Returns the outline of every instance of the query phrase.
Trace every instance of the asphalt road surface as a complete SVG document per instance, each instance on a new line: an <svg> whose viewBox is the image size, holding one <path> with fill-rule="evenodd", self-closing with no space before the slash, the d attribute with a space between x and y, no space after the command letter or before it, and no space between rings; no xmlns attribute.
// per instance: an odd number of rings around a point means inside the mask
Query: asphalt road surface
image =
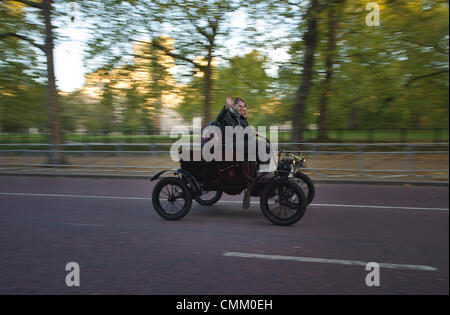
<svg viewBox="0 0 450 315"><path fill-rule="evenodd" d="M449 294L449 188L445 187L324 184L317 185L316 198L301 221L290 227L274 226L260 212L258 199L252 199L250 210L241 209L240 197L224 195L217 205L204 208L194 202L191 212L181 221L165 221L154 212L150 198L154 183L144 180L30 177L0 176L0 294L276 294ZM74 261L80 266L80 287L66 286L66 265ZM381 266L379 286L366 286L366 277L372 270L366 270L366 262L376 262Z"/></svg>

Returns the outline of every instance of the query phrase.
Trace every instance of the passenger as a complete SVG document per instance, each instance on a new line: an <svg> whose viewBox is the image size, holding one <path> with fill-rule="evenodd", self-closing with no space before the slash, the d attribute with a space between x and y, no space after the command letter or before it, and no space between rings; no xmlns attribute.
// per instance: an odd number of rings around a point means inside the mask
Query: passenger
<svg viewBox="0 0 450 315"><path fill-rule="evenodd" d="M231 94L228 94L226 98L226 104L220 112L217 117L215 121L209 122L206 124L202 132L202 146L207 142L212 139L209 127L212 126L217 126L221 129L222 133L222 143L224 143L225 127L230 126L234 127L237 126L241 126L245 128L249 125L247 121L247 105L242 98L237 98L233 99ZM220 141L220 139L216 139L216 141Z"/></svg>
<svg viewBox="0 0 450 315"><path fill-rule="evenodd" d="M231 94L228 94L226 98L226 103L218 115L215 121L207 123L202 133L202 147L207 141L213 140L217 146L220 142L225 147L225 127L229 126L233 127L240 126L244 129L249 126L247 119L247 105L244 99L237 97L233 99ZM256 130L252 128L251 132L244 135L243 139L244 161L248 161L249 154L248 150L249 148L248 141L254 141L254 139L258 134ZM208 126L216 126L220 128L222 132L222 139L213 137ZM266 152L270 152L270 146L265 141L260 144L256 138L256 145L254 154L256 157L258 150L258 146L262 145L266 147ZM232 149L235 153L238 146L236 142L237 141L236 134L233 134L233 147ZM262 161L257 158L258 163L267 164L271 160L265 161L267 160ZM222 152L224 152L230 148L223 147Z"/></svg>
<svg viewBox="0 0 450 315"><path fill-rule="evenodd" d="M228 94L226 98L226 104L217 117L216 120L221 127L228 126L241 126L244 128L248 126L247 117L247 105L243 99L238 97L233 99L231 94Z"/></svg>

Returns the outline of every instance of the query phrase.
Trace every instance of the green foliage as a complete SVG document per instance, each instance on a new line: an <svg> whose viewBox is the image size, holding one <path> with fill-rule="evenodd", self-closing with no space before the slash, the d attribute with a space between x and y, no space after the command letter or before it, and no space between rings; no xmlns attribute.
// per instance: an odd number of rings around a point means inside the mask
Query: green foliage
<svg viewBox="0 0 450 315"><path fill-rule="evenodd" d="M248 106L249 121L254 125L266 125L276 122L282 122L286 117L287 110L282 108L282 103L273 97L273 88L274 80L266 72L267 57L255 50L241 57L237 56L230 58L227 65L214 69L215 82L213 88L212 109L213 113L212 118L214 119L225 103L225 98L228 93L232 93L233 97L239 97L244 99ZM193 81L182 90L184 101L179 108L180 113L187 119L202 115L203 96L202 92L204 87L203 82L201 77L194 77Z"/></svg>
<svg viewBox="0 0 450 315"><path fill-rule="evenodd" d="M261 0L242 1L136 0L121 1L113 0L78 1L90 32L85 53L86 65L89 71L103 70L108 83L102 85L102 92L97 103L86 102L80 92L61 96L63 128L67 130L82 128L107 131L133 129L153 130L164 93L178 93L184 99L178 110L187 121L196 116L204 116L205 95L211 95L211 114L212 120L223 105L227 93L244 98L249 106L249 120L252 125L281 123L300 118L292 116L292 107L296 100L303 69L304 37L306 27L305 12L309 2L296 0L271 1ZM448 1L415 0L377 1L381 7L380 26L369 27L365 23L367 1L347 1L339 25L333 77L330 87L327 128L416 128L448 128L449 106L449 43ZM45 103L46 77L43 53L31 43L20 39L0 36L0 131L24 131L30 127L45 129L47 123ZM316 51L314 73L304 119L305 125L317 123L320 114L319 103L323 90L328 50L327 43L327 10L322 10L316 17L318 25L318 42ZM0 35L12 32L30 37L39 46L44 42L40 18L33 8L23 11L17 1L0 1ZM234 27L230 22L231 13L243 7L248 14L244 32L238 33L245 38L243 46L248 53L244 55L226 49ZM284 48L290 56L289 60L275 64L270 52L279 47ZM212 61L212 85L208 92L205 78L206 60ZM54 17L63 16L66 0L55 1ZM130 83L127 88L114 86L115 81L123 79ZM147 77L136 80L129 73L147 73ZM275 77L267 75L269 69L275 66L278 70ZM139 52L132 49L136 42L144 45ZM118 67L127 74L122 79L117 76ZM317 0L325 8L332 2ZM281 26L285 29L286 33L273 33ZM166 56L172 58L168 67ZM175 63L179 66L172 72Z"/></svg>
<svg viewBox="0 0 450 315"><path fill-rule="evenodd" d="M338 50L335 62L328 112L328 128L448 128L448 5L440 1L381 1L381 25L377 27L370 27L365 24L366 11L365 3L347 1L344 14L341 19L338 35ZM315 122L320 112L318 108L325 68L325 59L327 51L326 38L325 17L323 13L317 17L318 21L320 41L317 48L315 74L308 104L306 122L311 123ZM282 101L293 103L301 74L301 60L302 48L301 41L295 41L290 44L291 60L281 66L279 74L279 84L288 94Z"/></svg>
<svg viewBox="0 0 450 315"><path fill-rule="evenodd" d="M42 77L44 74L44 69L38 62L39 50L33 47L27 42L15 37L4 37L0 36L0 131L9 132L25 131L31 127L44 129L46 120L45 97L46 90L42 82ZM0 35L14 32L21 33L27 31L34 31L34 25L27 25L23 11L17 3L7 2L0 2L0 14L2 22L0 25Z"/></svg>
<svg viewBox="0 0 450 315"><path fill-rule="evenodd" d="M121 129L126 132L129 130L134 130L138 129L142 126L142 122L141 118L143 113L142 110L142 105L144 101L144 97L137 91L136 86L133 86L127 90L126 95L125 108L123 114L123 122L121 126Z"/></svg>
<svg viewBox="0 0 450 315"><path fill-rule="evenodd" d="M397 1L388 3L381 9L381 25L377 27L357 27L357 22L363 20L366 12L355 14L356 8L351 6L348 9L342 32L340 60L335 81L335 91L332 96L333 110L343 112L345 117L336 117L335 122L330 121L331 126L345 123L350 125L356 118L360 125L375 128L409 127L416 128L443 127L448 126L448 39L445 44L445 39L448 35L448 7L434 4L425 11L423 1ZM358 112L357 116L351 115L352 109Z"/></svg>

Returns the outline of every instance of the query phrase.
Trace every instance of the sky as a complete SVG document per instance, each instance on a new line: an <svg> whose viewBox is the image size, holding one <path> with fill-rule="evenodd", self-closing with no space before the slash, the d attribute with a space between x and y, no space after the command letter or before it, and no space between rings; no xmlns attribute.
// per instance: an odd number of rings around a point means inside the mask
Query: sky
<svg viewBox="0 0 450 315"><path fill-rule="evenodd" d="M82 87L84 83L84 75L86 71L83 64L83 57L84 45L88 35L88 31L81 18L76 3L70 3L64 8L69 13L58 25L58 34L64 37L64 41L59 42L55 47L54 53L55 63L55 74L57 81L58 88L63 91L68 92L72 92Z"/></svg>
<svg viewBox="0 0 450 315"><path fill-rule="evenodd" d="M69 9L73 11L74 21L70 20L71 15L60 25L59 34L65 37L65 40L56 45L55 50L55 72L58 88L65 92L72 92L82 87L85 81L84 76L86 72L83 62L83 56L84 46L89 32L77 13L76 8L70 7ZM280 48L275 50L267 51L268 56L272 62L267 70L269 75L276 75L277 70L276 63L289 59L286 49ZM238 46L243 37L237 30L226 42L227 47L231 47L231 51L236 51L236 54L242 55L252 50L252 47L246 47ZM239 29L245 28L247 16L242 9L232 13L231 22ZM283 34L284 30L280 28L270 35L276 37ZM175 72L179 69L175 66L174 70Z"/></svg>
<svg viewBox="0 0 450 315"><path fill-rule="evenodd" d="M83 45L87 32L81 29L68 29L63 32L70 32L70 40L63 42L55 47L54 56L55 54L55 73L59 89L66 92L72 92L82 87L84 83L84 75L86 71L83 65Z"/></svg>

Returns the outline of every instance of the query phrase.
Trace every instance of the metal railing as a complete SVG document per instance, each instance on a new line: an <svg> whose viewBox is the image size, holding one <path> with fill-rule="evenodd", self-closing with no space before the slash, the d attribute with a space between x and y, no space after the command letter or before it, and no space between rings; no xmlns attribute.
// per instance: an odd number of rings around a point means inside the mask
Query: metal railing
<svg viewBox="0 0 450 315"><path fill-rule="evenodd" d="M280 150L300 151L307 157L305 172L317 178L348 178L421 179L441 181L449 181L449 143L278 143ZM69 163L64 165L48 164L47 159L50 152L50 144L0 144L0 173L9 173L13 172L26 173L85 174L133 174L150 175L159 169L172 168L179 165L170 159L170 143L129 144L122 143L68 143L61 146Z"/></svg>
<svg viewBox="0 0 450 315"><path fill-rule="evenodd" d="M413 142L443 142L449 140L449 128L434 128L422 129L408 128L376 129L372 128L358 129L351 129L339 128L337 129L325 129L327 136L332 142L342 143L351 141L355 141L364 143L385 142L398 142L402 143ZM110 143L143 143L163 141L170 141L168 132L163 133L141 129L122 129L120 130L94 130L72 131L64 131L64 137L66 141L71 141L89 143L93 142ZM49 138L49 134L45 132L29 133L14 133L2 132L0 135L0 143L45 143ZM321 130L317 130L303 129L302 132L304 141L314 142L318 137ZM281 139L289 139L291 130L284 128L278 128Z"/></svg>

